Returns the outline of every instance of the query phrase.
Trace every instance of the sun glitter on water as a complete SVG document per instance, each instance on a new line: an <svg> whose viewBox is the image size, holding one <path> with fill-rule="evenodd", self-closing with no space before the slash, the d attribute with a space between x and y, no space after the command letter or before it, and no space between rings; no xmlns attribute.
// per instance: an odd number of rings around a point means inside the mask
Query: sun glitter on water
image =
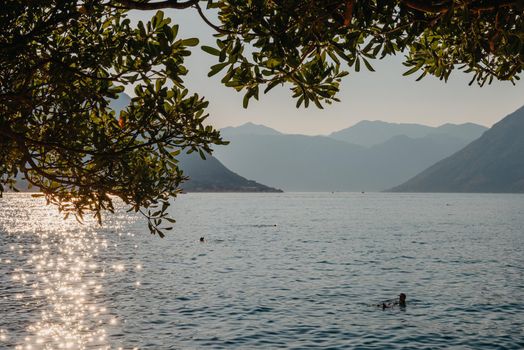
<svg viewBox="0 0 524 350"><path fill-rule="evenodd" d="M22 306L19 312L33 315L25 327L25 336L13 340L8 329L0 328L0 348L11 343L16 350L45 349L111 349L108 339L108 327L118 327L121 321L110 312L108 306L103 303L105 290L101 282L107 270L115 275L126 270L125 264L117 262L109 266L96 262L96 255L108 247L107 241L96 232L98 227L94 221L87 220L83 225L73 220L66 220L51 206L46 206L27 196L17 196L15 200L27 201L26 206L31 214L31 220L14 215L2 219L1 234L4 230L14 243L9 246L9 256L17 255L17 263L11 263L11 259L2 257L0 263L3 271L9 270L12 282L19 286L16 293L7 296L3 302Z"/></svg>

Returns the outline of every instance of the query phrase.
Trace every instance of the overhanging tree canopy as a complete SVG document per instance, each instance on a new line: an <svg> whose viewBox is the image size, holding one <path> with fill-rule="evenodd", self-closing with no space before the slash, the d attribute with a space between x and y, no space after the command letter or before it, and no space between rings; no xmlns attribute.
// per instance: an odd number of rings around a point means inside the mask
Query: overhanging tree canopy
<svg viewBox="0 0 524 350"><path fill-rule="evenodd" d="M425 1L421 0L371 1L347 0L231 0L227 1L169 0L52 0L30 1L9 0L2 2L0 15L0 183L11 189L20 173L32 184L41 188L49 202L56 204L67 214L72 212L81 218L84 211L92 211L100 221L102 210L113 210L111 195L119 196L129 207L147 216L152 233L162 234L162 219L172 221L166 214L170 197L175 196L184 178L175 158L181 150L211 152L211 145L223 143L218 132L205 124L207 101L186 89L183 78L187 71L183 63L191 53L189 48L198 45L198 38L178 38L178 27L159 11L146 23L132 24L126 16L129 10L158 10L166 8L199 12L202 22L216 30L216 47L202 46L203 51L216 56L217 63L210 67L209 75L221 74L223 84L244 93L244 105L280 84L289 85L298 106L314 103L318 107L335 101L341 79L348 71L372 70L372 60L399 53L406 54L406 74L419 73L418 80L428 74L447 80L454 68L471 73L471 83L486 84L494 79L516 81L523 68L524 46L524 1L462 0ZM109 104L126 85L134 87L135 96L127 108L116 113Z"/></svg>

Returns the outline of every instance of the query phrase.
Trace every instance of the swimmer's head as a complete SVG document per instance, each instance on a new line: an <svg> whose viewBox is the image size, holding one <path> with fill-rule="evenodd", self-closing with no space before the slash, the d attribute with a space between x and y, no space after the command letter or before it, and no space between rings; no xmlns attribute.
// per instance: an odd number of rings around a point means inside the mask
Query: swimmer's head
<svg viewBox="0 0 524 350"><path fill-rule="evenodd" d="M401 302L405 302L406 298L406 294L402 293L400 293L399 296L399 301Z"/></svg>

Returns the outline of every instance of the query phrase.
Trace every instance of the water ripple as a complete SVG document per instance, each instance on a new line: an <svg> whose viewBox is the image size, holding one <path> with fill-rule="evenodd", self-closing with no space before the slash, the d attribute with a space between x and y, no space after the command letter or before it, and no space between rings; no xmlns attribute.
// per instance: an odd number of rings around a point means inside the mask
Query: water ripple
<svg viewBox="0 0 524 350"><path fill-rule="evenodd" d="M281 194L277 195L201 194L185 195L174 205L178 221L175 231L163 240L150 236L139 217L122 211L107 218L105 227L99 228L91 219L81 226L72 220L63 221L54 209L25 194L7 195L0 203L0 348L13 349L201 349L450 349L524 349L524 269L523 196L501 195L402 195L369 193L364 198L351 194L339 194L336 198L323 194ZM408 307L384 309L376 305L401 293L408 293ZM199 243L200 236L206 237L206 243Z"/></svg>

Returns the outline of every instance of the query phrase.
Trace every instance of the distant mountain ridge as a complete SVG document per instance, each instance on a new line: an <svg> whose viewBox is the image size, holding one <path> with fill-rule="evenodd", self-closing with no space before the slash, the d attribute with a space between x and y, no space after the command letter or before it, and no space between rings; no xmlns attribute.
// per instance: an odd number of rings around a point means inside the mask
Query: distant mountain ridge
<svg viewBox="0 0 524 350"><path fill-rule="evenodd" d="M276 130L269 127L249 122L236 127L226 127L221 130L221 134L225 136L232 135L230 136L239 135L281 135L282 133Z"/></svg>
<svg viewBox="0 0 524 350"><path fill-rule="evenodd" d="M214 155L232 170L260 182L289 191L382 191L411 177L437 161L455 152L480 135L486 129L478 125L454 126L450 124L437 128L413 124L409 127L415 131L409 135L425 135L415 138L402 134L397 136L398 131L388 133L394 135L381 143L368 147L354 143L325 136L313 136L284 134L264 126L249 124L234 128L230 127L221 130L223 137L232 142L226 146L216 147ZM368 122L379 125L381 129L391 125L398 130L401 124ZM466 130L477 130L476 134L462 132Z"/></svg>
<svg viewBox="0 0 524 350"><path fill-rule="evenodd" d="M499 192L504 193L509 192L524 193L524 105L497 123L479 138L449 157L438 162L406 182L390 190L396 192Z"/></svg>
<svg viewBox="0 0 524 350"><path fill-rule="evenodd" d="M228 146L215 147L215 156L231 169L257 181L262 182L274 187L282 188L287 191L322 191L343 190L339 185L344 182L344 177L348 177L343 168L338 168L332 159L337 158L342 160L339 165L358 156L362 147L320 136L290 135L247 135L223 136L232 142ZM360 174L352 174L351 178L360 179Z"/></svg>
<svg viewBox="0 0 524 350"><path fill-rule="evenodd" d="M469 123L457 124L446 123L436 128L436 133L441 133L445 134L465 140L474 140L479 137L486 131L490 128L473 123Z"/></svg>
<svg viewBox="0 0 524 350"><path fill-rule="evenodd" d="M207 155L206 160L201 159L197 153L193 153L189 155L185 153L181 153L179 157L179 166L190 179L182 184L180 187L189 192L281 192L281 190L269 187L247 179L229 170L213 156ZM279 134L278 132L267 127L250 123L248 123L239 128L231 128L233 134L237 129L244 133L273 134ZM121 93L117 99L111 100L109 106L117 112L117 113L129 105L131 101L131 97L125 93Z"/></svg>
<svg viewBox="0 0 524 350"><path fill-rule="evenodd" d="M213 156L207 155L205 160L201 159L198 153L187 154L182 152L179 156L179 165L189 179L180 186L185 192L282 192L282 191L247 179L229 170ZM116 111L117 113L129 105L131 101L131 97L125 93L121 93L118 98L110 101L110 107ZM242 132L256 132L264 134L277 134L279 133L267 127L256 125L251 123L247 123L241 128ZM21 183L23 188L27 188L27 184Z"/></svg>
<svg viewBox="0 0 524 350"><path fill-rule="evenodd" d="M458 138L462 140L470 141L478 137L489 128L474 123L456 124L447 123L438 127L434 127L418 124L396 123L391 123L380 121L368 121L364 120L350 127L330 134L329 137L339 140L363 146L369 147L380 144L394 137L403 135L412 138L421 138L435 134L444 134Z"/></svg>
<svg viewBox="0 0 524 350"><path fill-rule="evenodd" d="M183 183L180 187L187 192L282 192L281 190L267 186L245 178L233 172L228 169L214 157L210 155L206 155L206 159L201 159L197 152L190 154L183 154L179 155L179 164L185 175L189 177L189 180Z"/></svg>
<svg viewBox="0 0 524 350"><path fill-rule="evenodd" d="M245 178L229 170L213 156L207 154L205 160L201 158L197 152L191 154L181 153L178 157L179 162L178 164L183 171L185 176L190 178L179 186L184 192L282 192L282 190L276 189ZM17 189L23 192L36 192L40 190L35 187L29 188L28 182L20 176L17 180Z"/></svg>

